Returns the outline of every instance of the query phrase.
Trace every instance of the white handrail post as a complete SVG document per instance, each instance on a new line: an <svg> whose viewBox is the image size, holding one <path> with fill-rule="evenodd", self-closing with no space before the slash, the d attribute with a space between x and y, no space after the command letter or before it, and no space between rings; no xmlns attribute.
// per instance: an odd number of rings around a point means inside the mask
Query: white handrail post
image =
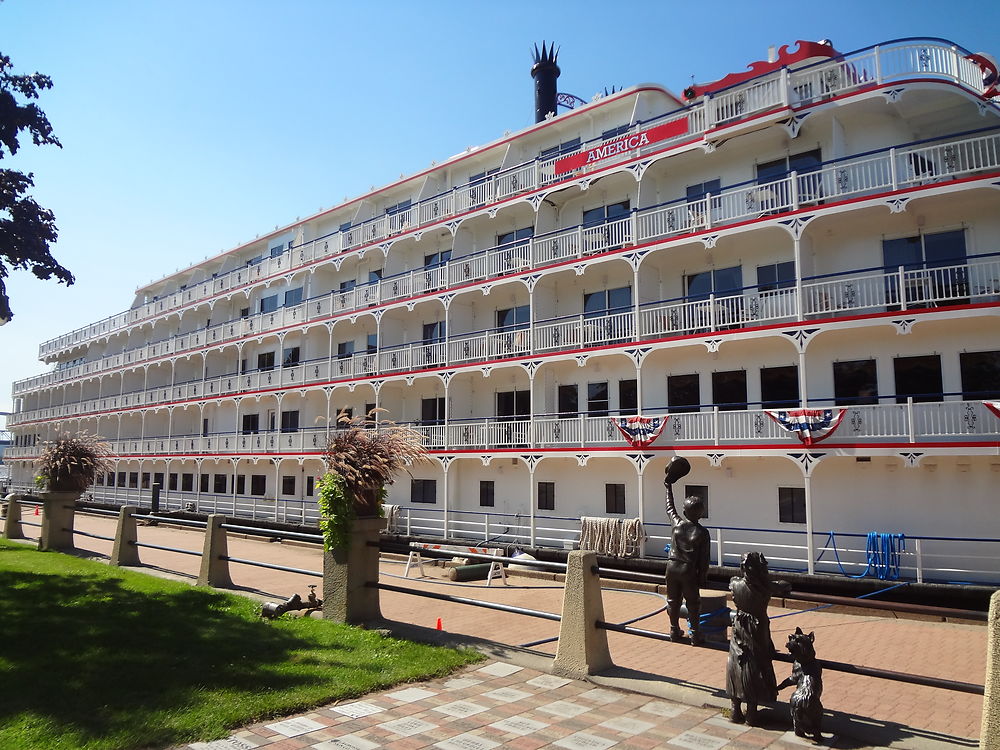
<svg viewBox="0 0 1000 750"><path fill-rule="evenodd" d="M713 429L714 445L720 445L719 424L719 407L714 405L713 410Z"/></svg>
<svg viewBox="0 0 1000 750"><path fill-rule="evenodd" d="M907 309L907 304L905 282L905 273L904 266L900 265L897 271L897 281L898 295L902 311Z"/></svg>
<svg viewBox="0 0 1000 750"><path fill-rule="evenodd" d="M880 51L880 46L876 46L874 49L875 75L877 84L882 84L882 71Z"/></svg>
<svg viewBox="0 0 1000 750"><path fill-rule="evenodd" d="M907 408L906 410L908 426L908 435L910 443L915 443L915 435L914 412L913 406L914 402L912 396L907 396Z"/></svg>
<svg viewBox="0 0 1000 750"><path fill-rule="evenodd" d="M797 170L793 170L789 176L790 183L791 205L792 210L796 210L799 208L800 194Z"/></svg>
<svg viewBox="0 0 1000 750"><path fill-rule="evenodd" d="M916 572L916 583L923 583L923 564L922 541L919 537L915 541Z"/></svg>
<svg viewBox="0 0 1000 750"><path fill-rule="evenodd" d="M894 191L898 189L898 169L895 146L889 149L889 161L890 171L891 189Z"/></svg>
<svg viewBox="0 0 1000 750"><path fill-rule="evenodd" d="M724 542L722 529L718 529L716 541L717 549L717 560L716 564L720 566L724 565Z"/></svg>

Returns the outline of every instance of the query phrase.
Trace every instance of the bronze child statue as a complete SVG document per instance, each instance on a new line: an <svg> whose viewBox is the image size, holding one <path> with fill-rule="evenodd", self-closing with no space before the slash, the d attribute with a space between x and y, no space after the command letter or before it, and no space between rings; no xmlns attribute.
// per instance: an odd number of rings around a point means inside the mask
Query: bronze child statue
<svg viewBox="0 0 1000 750"><path fill-rule="evenodd" d="M741 563L742 576L731 578L730 587L735 608L726 677L726 689L732 703L732 722L757 724L757 708L759 704L774 702L777 696L777 688L772 659L775 652L771 637L767 610L772 588L766 559L760 552L746 553ZM741 701L747 704L746 716L742 711Z"/></svg>
<svg viewBox="0 0 1000 750"><path fill-rule="evenodd" d="M710 555L710 534L698 521L706 515L702 498L690 497L685 500L682 517L677 511L672 492L672 485L691 470L687 459L675 456L668 465L664 482L666 487L666 510L673 523L670 551L666 569L667 602L670 621L670 639L676 642L683 637L679 622L682 599L686 605L688 626L691 645L698 645L705 640L700 627L700 587L704 585L707 579Z"/></svg>
<svg viewBox="0 0 1000 750"><path fill-rule="evenodd" d="M778 685L778 690L794 685L796 688L790 700L791 715L795 736L806 737L811 733L815 742L822 742L821 725L823 708L821 698L823 688L822 679L822 668L816 658L814 646L814 633L805 634L797 627L795 633L788 635L787 649L794 658L792 674Z"/></svg>

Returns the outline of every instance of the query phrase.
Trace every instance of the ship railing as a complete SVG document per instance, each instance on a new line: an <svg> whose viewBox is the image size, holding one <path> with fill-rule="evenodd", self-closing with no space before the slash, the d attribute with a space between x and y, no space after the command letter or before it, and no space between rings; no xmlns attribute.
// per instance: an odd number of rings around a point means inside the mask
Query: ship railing
<svg viewBox="0 0 1000 750"><path fill-rule="evenodd" d="M320 298L308 309L302 308L305 303L221 324L95 361L12 384L15 395L42 385L68 380L120 366L218 343L248 335L409 296L436 291L453 284L539 267L569 257L577 257L670 236L784 212L817 203L956 178L1000 167L1000 133L988 134L919 146L895 147L875 153L835 160L818 169L765 183L744 183L694 201L681 200L650 208L592 227L577 226L486 251L486 255L455 259L445 264L414 271L342 292L330 292L330 301Z"/></svg>
<svg viewBox="0 0 1000 750"><path fill-rule="evenodd" d="M678 299L641 304L636 327L632 310L600 316L583 313L536 322L533 329L495 330L452 336L447 345L418 343L383 349L378 356L370 352L355 354L350 359L314 360L276 371L222 375L170 386L160 385L128 393L21 412L7 417L10 426L40 419L67 417L111 409L132 408L191 398L322 381L326 379L369 376L388 371L523 356L550 351L575 349L643 338L658 338L726 330L771 322L798 319L800 308L805 318L820 318L861 312L934 307L968 303L977 304L1000 302L1000 259L995 253L968 257L967 262L916 269L879 267L802 279L800 304L794 286L775 288L748 287L729 295L710 295L705 299ZM254 326L252 319L178 337L171 350L178 353L195 347L207 338L232 341ZM323 314L325 297L274 313L280 321L287 315ZM110 359L119 367L125 359L141 360L138 355L167 349L165 342L149 345L147 353L136 350Z"/></svg>
<svg viewBox="0 0 1000 750"><path fill-rule="evenodd" d="M954 81L980 94L985 90L979 68L966 57L968 52L944 40L899 40L793 70L785 69L764 75L708 95L703 101L629 127L631 133L673 120L688 118L687 132L672 139L606 159L581 171L604 167L668 145L673 140L684 138L775 108L800 105L863 87L915 75ZM419 202L405 211L368 219L347 230L304 243L247 270L234 271L194 284L191 288L81 328L40 344L39 355L44 357L166 311L217 294L299 264L376 241L550 184L564 176L555 174L555 161L594 147L592 141L555 158L532 160Z"/></svg>

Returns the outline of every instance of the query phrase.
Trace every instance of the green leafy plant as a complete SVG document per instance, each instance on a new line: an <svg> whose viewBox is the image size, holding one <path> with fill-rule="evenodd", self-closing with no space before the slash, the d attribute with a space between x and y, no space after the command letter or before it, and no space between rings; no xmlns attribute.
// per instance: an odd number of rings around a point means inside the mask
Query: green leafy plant
<svg viewBox="0 0 1000 750"><path fill-rule="evenodd" d="M423 436L415 429L387 420L376 420L374 410L363 417L352 418L345 414L338 416L338 429L328 442L325 455L328 472L318 482L318 505L322 515L320 526L324 536L325 547L329 550L347 544L352 521L357 517L359 506L368 506L368 510L383 516L382 506L387 495L386 486L393 483L395 476L406 464L425 459L426 450L423 445Z"/></svg>
<svg viewBox="0 0 1000 750"><path fill-rule="evenodd" d="M93 483L98 473L107 470L110 465L110 446L99 437L84 432L73 435L65 434L44 443L41 455L36 464L38 473L35 478L35 484L40 490L59 491L83 491Z"/></svg>

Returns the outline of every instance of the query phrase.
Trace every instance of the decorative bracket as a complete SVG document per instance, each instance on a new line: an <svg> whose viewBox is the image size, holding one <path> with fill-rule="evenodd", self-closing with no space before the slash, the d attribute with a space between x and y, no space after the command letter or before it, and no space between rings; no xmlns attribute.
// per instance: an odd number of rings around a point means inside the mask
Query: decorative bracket
<svg viewBox="0 0 1000 750"><path fill-rule="evenodd" d="M911 333L916 320L914 317L909 319L901 319L891 320L892 324L896 327L898 335L907 335Z"/></svg>
<svg viewBox="0 0 1000 750"><path fill-rule="evenodd" d="M809 476L814 468L827 454L823 453L788 453L787 456L798 463L802 469L805 476Z"/></svg>
<svg viewBox="0 0 1000 750"><path fill-rule="evenodd" d="M806 348L811 340L821 329L819 328L801 328L796 330L786 331L782 331L782 334L788 337L796 345L797 349L800 353L804 353Z"/></svg>
<svg viewBox="0 0 1000 750"><path fill-rule="evenodd" d="M703 339L702 342L706 347L708 353L717 353L724 339L716 338L712 339Z"/></svg>
<svg viewBox="0 0 1000 750"><path fill-rule="evenodd" d="M905 468L917 468L920 460L924 453L916 452L899 453L899 455L903 460Z"/></svg>
<svg viewBox="0 0 1000 750"><path fill-rule="evenodd" d="M720 236L721 235L715 234L702 235L702 236L698 238L705 246L706 249L710 249L714 248Z"/></svg>
<svg viewBox="0 0 1000 750"><path fill-rule="evenodd" d="M543 457L541 454L523 454L519 457L525 461L528 466L530 472L534 472L537 465Z"/></svg>
<svg viewBox="0 0 1000 750"><path fill-rule="evenodd" d="M710 453L706 455L710 462L710 463L713 468L721 468L721 464L725 457L725 453Z"/></svg>
<svg viewBox="0 0 1000 750"><path fill-rule="evenodd" d="M646 466L653 458L655 454L626 454L628 459L633 463L640 475L644 472Z"/></svg>
<svg viewBox="0 0 1000 750"><path fill-rule="evenodd" d="M886 200L886 204L889 208L891 213L896 214L905 211L910 200L910 196L902 196L898 197L890 198Z"/></svg>
<svg viewBox="0 0 1000 750"><path fill-rule="evenodd" d="M578 463L578 466L582 467L586 466L590 458L590 454L576 454L575 457Z"/></svg>
<svg viewBox="0 0 1000 750"><path fill-rule="evenodd" d="M643 174L652 163L652 159L631 163L628 168L634 175L637 182L641 181Z"/></svg>
<svg viewBox="0 0 1000 750"><path fill-rule="evenodd" d="M815 217L813 215L797 216L777 222L790 232L794 239L800 239L802 232L807 224Z"/></svg>

